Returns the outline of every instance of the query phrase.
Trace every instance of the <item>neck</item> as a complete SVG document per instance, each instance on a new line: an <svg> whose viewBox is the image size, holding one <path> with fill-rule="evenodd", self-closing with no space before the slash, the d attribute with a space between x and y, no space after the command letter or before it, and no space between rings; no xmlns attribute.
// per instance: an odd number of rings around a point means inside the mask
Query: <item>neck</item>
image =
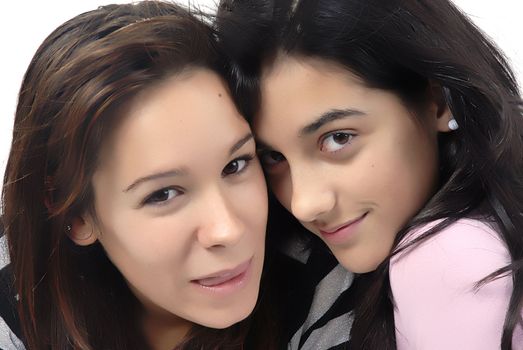
<svg viewBox="0 0 523 350"><path fill-rule="evenodd" d="M189 332L193 325L193 323L170 312L162 308L155 304L130 285L129 286L130 290L132 291L140 305L141 323L145 339L150 346L150 350L173 350L183 339Z"/></svg>
<svg viewBox="0 0 523 350"><path fill-rule="evenodd" d="M153 350L172 350L179 344L188 333L192 327L192 323L175 315L153 312L146 310L143 315L142 322L145 337Z"/></svg>

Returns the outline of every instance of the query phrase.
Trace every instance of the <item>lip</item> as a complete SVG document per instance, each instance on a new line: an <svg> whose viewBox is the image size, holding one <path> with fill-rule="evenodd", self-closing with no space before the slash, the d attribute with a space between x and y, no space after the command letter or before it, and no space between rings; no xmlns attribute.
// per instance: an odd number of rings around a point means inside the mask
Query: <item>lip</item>
<svg viewBox="0 0 523 350"><path fill-rule="evenodd" d="M355 235L355 232L360 223L364 220L368 213L366 212L358 218L352 220L345 223L340 226L335 227L331 229L320 230L320 234L325 240L327 242L331 244L343 244L348 240Z"/></svg>
<svg viewBox="0 0 523 350"><path fill-rule="evenodd" d="M204 290L216 293L231 293L240 289L246 284L250 276L250 272L253 258L251 257L250 259L242 263L231 269L222 270L191 280L191 283Z"/></svg>

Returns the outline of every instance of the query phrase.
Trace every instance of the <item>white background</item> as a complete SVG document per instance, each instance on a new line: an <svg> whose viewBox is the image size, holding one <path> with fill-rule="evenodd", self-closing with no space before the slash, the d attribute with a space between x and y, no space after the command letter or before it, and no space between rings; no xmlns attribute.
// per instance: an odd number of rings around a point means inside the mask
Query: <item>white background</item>
<svg viewBox="0 0 523 350"><path fill-rule="evenodd" d="M51 0L6 1L2 7L2 18L0 22L0 46L2 51L0 55L0 92L1 96L0 111L0 184L2 181L10 145L13 119L17 96L23 75L34 52L47 35L59 25L70 18L85 11L93 9L100 5L111 3L125 3L132 0L71 0L67 1ZM496 1L482 0L454 0L473 20L480 27L490 36L507 55L519 77L520 85L523 85L523 26L520 21L523 4L522 0L500 0ZM214 0L190 0L193 5L200 4L205 7L214 8ZM189 0L178 0L184 4Z"/></svg>

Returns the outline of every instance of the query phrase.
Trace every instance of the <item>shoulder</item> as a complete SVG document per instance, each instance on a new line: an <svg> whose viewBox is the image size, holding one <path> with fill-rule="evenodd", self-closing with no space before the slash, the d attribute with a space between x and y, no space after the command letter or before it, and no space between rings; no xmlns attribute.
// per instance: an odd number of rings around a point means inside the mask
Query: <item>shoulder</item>
<svg viewBox="0 0 523 350"><path fill-rule="evenodd" d="M0 348L4 350L25 350L25 346L16 335L9 327L3 318L0 317Z"/></svg>
<svg viewBox="0 0 523 350"><path fill-rule="evenodd" d="M0 268L0 348L4 350L21 350L25 349L24 345L20 339L20 331L16 309L16 300L13 293L12 284L13 280L10 267L11 266L7 265Z"/></svg>
<svg viewBox="0 0 523 350"><path fill-rule="evenodd" d="M390 268L390 281L395 307L394 314L397 332L398 349L407 348L417 348L430 349L445 348L449 349L466 348L485 349L498 348L505 316L512 291L512 279L508 276L497 279L476 289L476 283L492 273L510 263L510 256L506 247L496 229L488 223L471 219L461 219L419 244L391 259ZM436 223L432 223L417 230L407 237L407 241L420 236Z"/></svg>
<svg viewBox="0 0 523 350"><path fill-rule="evenodd" d="M489 223L472 219L461 219L430 237L418 245L408 249L391 259L391 278L401 278L405 272L412 273L416 271L416 275L429 277L427 272L435 273L448 278L462 278L466 281L478 281L498 269L510 263L511 259L508 251L498 232ZM407 240L411 240L420 236L437 223L431 223L414 231L407 236Z"/></svg>
<svg viewBox="0 0 523 350"><path fill-rule="evenodd" d="M9 262L8 248L7 245L7 237L4 230L3 225L3 219L0 215L0 269L4 268Z"/></svg>
<svg viewBox="0 0 523 350"><path fill-rule="evenodd" d="M292 279L292 285L289 290L289 296L284 308L288 316L285 322L287 329L286 349L318 349L345 348L349 340L349 333L353 318L354 298L350 287L355 276L341 266L322 242L313 242L308 243L308 249L304 250L297 245L301 254L292 253L287 249L287 254L300 263L299 271L290 278L288 274L286 279Z"/></svg>
<svg viewBox="0 0 523 350"><path fill-rule="evenodd" d="M16 300L13 285L13 278L9 262L9 258L6 239L1 224L1 217L0 220L0 349L7 350L21 350L25 349L24 345L20 339L20 331L16 307Z"/></svg>

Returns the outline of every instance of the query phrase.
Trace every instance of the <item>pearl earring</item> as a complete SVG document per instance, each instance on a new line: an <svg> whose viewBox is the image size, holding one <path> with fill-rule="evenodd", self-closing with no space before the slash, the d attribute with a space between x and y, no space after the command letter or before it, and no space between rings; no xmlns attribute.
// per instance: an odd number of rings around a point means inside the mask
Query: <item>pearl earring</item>
<svg viewBox="0 0 523 350"><path fill-rule="evenodd" d="M456 120L453 117L449 120L448 125L449 129L453 131L457 130L459 127L459 125Z"/></svg>

